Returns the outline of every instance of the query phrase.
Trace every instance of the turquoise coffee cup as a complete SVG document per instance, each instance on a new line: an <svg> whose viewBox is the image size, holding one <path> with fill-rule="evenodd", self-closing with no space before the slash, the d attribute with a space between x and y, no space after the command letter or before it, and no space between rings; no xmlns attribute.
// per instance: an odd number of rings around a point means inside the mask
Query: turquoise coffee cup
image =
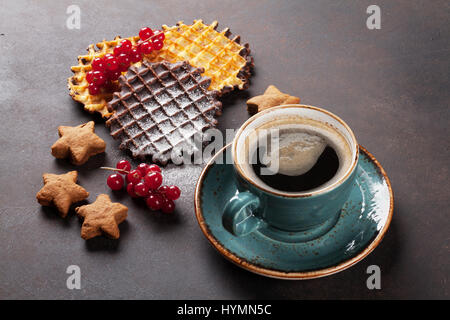
<svg viewBox="0 0 450 320"><path fill-rule="evenodd" d="M235 175L239 191L227 203L223 211L222 221L225 229L235 236L244 236L257 231L273 238L288 242L307 241L325 233L335 225L341 210L349 195L354 182L359 153L356 138L348 125L337 116L323 109L311 106L294 104L275 107L258 113L246 121L237 132L232 144L231 149ZM333 179L321 187L303 192L287 192L274 189L260 180L252 170L248 159L248 145L249 137L265 125L274 121L290 121L297 118L307 119L322 124L342 137L347 146L349 151L345 167L341 167Z"/></svg>

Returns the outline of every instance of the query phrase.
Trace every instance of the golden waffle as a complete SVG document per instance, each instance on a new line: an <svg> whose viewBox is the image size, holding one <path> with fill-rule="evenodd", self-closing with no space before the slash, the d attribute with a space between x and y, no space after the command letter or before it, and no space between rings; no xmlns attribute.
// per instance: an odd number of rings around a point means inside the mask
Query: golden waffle
<svg viewBox="0 0 450 320"><path fill-rule="evenodd" d="M238 35L231 38L231 34L228 28L220 32L216 31L219 22L215 21L210 25L206 25L200 20L194 20L193 25L186 25L181 21L175 26L169 27L163 24L162 29L165 35L164 46L161 50L150 54L146 58L152 61L161 61L166 60L170 62L183 61L187 61L193 66L205 69L203 76L209 77L212 81L209 90L216 90L221 94L231 91L235 88L244 89L248 86L248 80L253 63L248 44L240 45L240 38Z"/></svg>
<svg viewBox="0 0 450 320"><path fill-rule="evenodd" d="M161 50L153 52L143 58L152 62L167 61L174 62L188 60L193 66L205 69L204 74L212 80L209 90L218 91L220 95L233 90L234 88L245 89L248 85L248 80L253 63L248 44L240 45L240 36L232 37L228 28L220 32L215 31L218 25L217 20L208 26L203 24L202 20L195 20L193 25L185 25L181 22L171 28L163 24L162 28L165 35L164 46ZM104 40L96 44L89 45L87 55L78 56L78 65L70 67L74 75L68 79L68 86L73 99L83 104L85 109L91 112L99 112L104 117L108 117L112 114L107 110L106 105L112 98L113 92L119 90L117 81L113 81L114 87L110 92L103 87L100 94L94 95L89 94L88 83L85 77L87 72L92 70L91 64L92 60L98 57L102 57L107 53L113 53L114 48L123 39L118 35L114 40L108 41ZM126 38L134 45L140 40L139 36ZM139 66L140 62L133 65Z"/></svg>
<svg viewBox="0 0 450 320"><path fill-rule="evenodd" d="M112 53L115 46L117 46L122 39L119 35L114 40L110 41L103 40L95 45L93 44L89 45L87 55L82 55L78 57L78 66L72 66L71 69L74 75L68 79L68 86L70 90L70 94L73 99L83 104L85 109L91 112L97 112L101 113L103 117L108 117L112 114L106 108L106 103L112 99L112 93L102 88L101 93L94 95L89 94L88 86L89 84L86 79L86 73L92 70L91 62L98 57L102 57L107 53ZM131 41L134 46L140 38L136 35L135 37L125 38ZM113 83L118 91L118 82L114 81Z"/></svg>

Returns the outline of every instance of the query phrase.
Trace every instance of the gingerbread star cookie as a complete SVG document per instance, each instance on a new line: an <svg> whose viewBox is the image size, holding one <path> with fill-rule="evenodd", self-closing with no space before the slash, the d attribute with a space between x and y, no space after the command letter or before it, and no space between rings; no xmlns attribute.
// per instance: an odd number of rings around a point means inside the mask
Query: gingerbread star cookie
<svg viewBox="0 0 450 320"><path fill-rule="evenodd" d="M51 152L54 157L59 159L70 158L71 162L76 165L82 165L92 156L104 152L106 148L106 143L94 133L94 121L89 122L75 127L65 126L59 126L58 130L60 138L55 142L51 148Z"/></svg>
<svg viewBox="0 0 450 320"><path fill-rule="evenodd" d="M103 234L114 239L118 239L120 235L118 224L122 223L127 217L128 208L120 203L112 203L108 195L104 194L100 194L94 203L77 207L75 210L79 216L84 218L81 230L81 237L86 240Z"/></svg>
<svg viewBox="0 0 450 320"><path fill-rule="evenodd" d="M276 106L286 104L295 104L300 102L300 98L284 93L277 89L274 85L270 85L266 90L263 95L256 96L252 98L247 101L247 109L249 113L254 114L263 110Z"/></svg>
<svg viewBox="0 0 450 320"><path fill-rule="evenodd" d="M55 174L45 173L43 175L44 186L36 195L37 201L42 205L46 206L55 205L61 216L65 218L72 203L78 202L87 198L89 194L85 189L76 183L78 174L77 171L71 171L67 173L59 175Z"/></svg>

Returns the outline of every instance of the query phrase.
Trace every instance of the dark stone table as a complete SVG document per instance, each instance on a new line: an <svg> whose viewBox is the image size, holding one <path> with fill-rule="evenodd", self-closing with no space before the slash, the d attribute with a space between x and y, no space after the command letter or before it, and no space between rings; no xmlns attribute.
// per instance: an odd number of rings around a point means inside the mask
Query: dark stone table
<svg viewBox="0 0 450 320"><path fill-rule="evenodd" d="M173 1L40 1L4 0L0 12L0 104L1 108L0 279L0 298L54 299L127 298L205 298L209 299L274 298L296 299L329 298L449 298L449 208L450 38L448 1L375 1L381 9L381 30L368 30L366 8L374 1ZM125 194L112 194L106 187L107 172L97 169L101 166L114 166L117 160L131 157L117 149L118 143L111 138L100 117L89 114L69 97L66 82L71 66L90 43L120 35L134 35L143 26L174 25L179 19L189 23L198 17L209 23L218 18L221 27L228 27L250 44L256 65L249 90L242 92L234 92L223 99L224 111L219 123L219 129L238 128L248 117L245 105L246 98L262 93L269 84L301 97L303 103L323 107L340 116L352 127L360 143L376 156L390 176L395 196L394 216L390 229L379 247L364 260L348 270L326 278L304 281L285 281L266 278L250 273L228 262L213 249L201 232L194 216L193 191L202 166L166 167L166 181L180 185L183 193L177 204L177 213L170 217L152 213ZM93 158L86 164L77 168L80 182L91 194L88 200L92 202L97 194L106 192L129 208L129 219L120 226L122 236L118 242L100 238L86 242L79 237L80 222L73 212L63 221L53 209L43 208L35 201L35 194L42 186L41 175L45 172L61 173L75 168L65 161L57 161L50 155L50 147L56 139L58 125L77 125L92 119L96 121L96 131L107 143L106 153ZM69 290L66 286L66 267L77 264L81 270L81 290ZM373 263L381 268L381 290L370 290L366 288L367 267ZM66 8L77 3L81 10L81 30L68 30Z"/></svg>

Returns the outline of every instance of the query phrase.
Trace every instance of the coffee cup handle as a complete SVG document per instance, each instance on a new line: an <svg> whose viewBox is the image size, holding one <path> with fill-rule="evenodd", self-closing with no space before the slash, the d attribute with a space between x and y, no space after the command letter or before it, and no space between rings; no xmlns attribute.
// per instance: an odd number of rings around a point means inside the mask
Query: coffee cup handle
<svg viewBox="0 0 450 320"><path fill-rule="evenodd" d="M236 237L244 236L255 231L265 225L265 222L255 215L254 213L260 204L260 199L252 193L245 191L233 196L224 207L222 218L222 223L225 229Z"/></svg>

